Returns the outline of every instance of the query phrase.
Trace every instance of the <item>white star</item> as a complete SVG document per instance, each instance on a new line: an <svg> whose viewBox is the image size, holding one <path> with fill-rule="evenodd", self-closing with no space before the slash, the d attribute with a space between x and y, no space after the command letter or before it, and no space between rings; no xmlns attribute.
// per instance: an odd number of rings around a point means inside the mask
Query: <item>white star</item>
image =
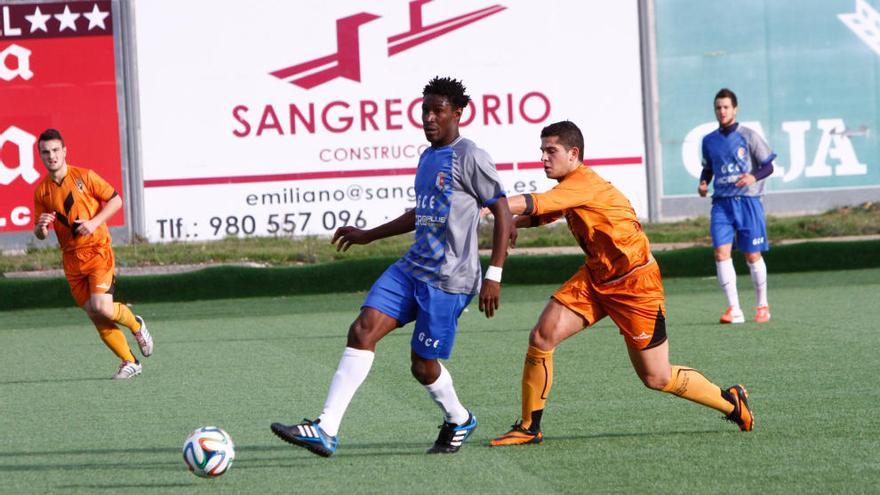
<svg viewBox="0 0 880 495"><path fill-rule="evenodd" d="M93 9L91 12L84 13L83 16L89 20L88 30L90 30L94 27L99 26L102 30L106 30L104 19L109 16L109 12L104 12L99 10L97 4L94 4Z"/></svg>
<svg viewBox="0 0 880 495"><path fill-rule="evenodd" d="M38 29L48 33L47 22L52 16L48 14L44 14L43 15L38 5L35 10L33 15L26 15L25 17L30 24L31 24L30 33L34 32Z"/></svg>
<svg viewBox="0 0 880 495"><path fill-rule="evenodd" d="M60 14L55 14L54 17L59 21L60 25L59 31L64 31L67 27L74 31L76 31L76 26L75 21L82 15L79 13L73 14L70 10L68 5L65 5L64 13Z"/></svg>

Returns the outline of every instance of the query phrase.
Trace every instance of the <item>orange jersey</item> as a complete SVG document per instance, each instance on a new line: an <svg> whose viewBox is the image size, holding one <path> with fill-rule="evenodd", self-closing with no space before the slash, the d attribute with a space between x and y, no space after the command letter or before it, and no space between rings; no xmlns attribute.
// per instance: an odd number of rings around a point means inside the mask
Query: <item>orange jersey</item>
<svg viewBox="0 0 880 495"><path fill-rule="evenodd" d="M533 193L526 195L527 203L526 214L532 216L534 225L548 223L564 215L571 232L587 256L586 265L594 282L601 284L620 277L650 261L651 257L649 242L628 199L617 189L586 166L581 165L551 189L543 193Z"/></svg>
<svg viewBox="0 0 880 495"><path fill-rule="evenodd" d="M111 238L106 224L100 225L91 235L81 236L75 233L77 223L92 218L100 211L102 204L117 195L115 189L92 170L67 165L68 172L59 185L48 175L40 182L34 193L35 221L44 213L54 212L56 216L53 226L60 246L63 252L68 253L87 247L111 246Z"/></svg>

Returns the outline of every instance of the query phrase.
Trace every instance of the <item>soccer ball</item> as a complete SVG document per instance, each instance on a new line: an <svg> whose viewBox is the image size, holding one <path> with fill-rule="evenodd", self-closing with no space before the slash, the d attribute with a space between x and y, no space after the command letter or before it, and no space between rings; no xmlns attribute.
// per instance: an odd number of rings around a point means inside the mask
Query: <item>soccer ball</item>
<svg viewBox="0 0 880 495"><path fill-rule="evenodd" d="M235 456L233 440L223 429L211 426L195 429L187 438L182 449L184 461L191 472L197 476L208 478L215 478L225 473L231 466Z"/></svg>

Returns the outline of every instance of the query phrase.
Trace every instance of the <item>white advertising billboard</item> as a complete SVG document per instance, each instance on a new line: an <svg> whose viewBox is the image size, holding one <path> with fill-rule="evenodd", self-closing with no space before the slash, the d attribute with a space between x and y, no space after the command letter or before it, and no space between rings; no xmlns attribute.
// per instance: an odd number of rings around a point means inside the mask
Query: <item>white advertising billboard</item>
<svg viewBox="0 0 880 495"><path fill-rule="evenodd" d="M412 182L419 155L427 144L421 129L420 103L423 86L436 75L462 79L473 101L462 117L461 134L490 152L510 194L546 190L555 183L545 178L539 160L540 129L554 121L572 120L585 132L585 161L628 196L640 217L647 215L637 1L614 2L429 0L368 2L257 1L247 4L222 0L151 0L136 2L137 61L146 235L152 241L199 240L235 235L328 235L345 223L370 228L398 216L415 203Z"/></svg>

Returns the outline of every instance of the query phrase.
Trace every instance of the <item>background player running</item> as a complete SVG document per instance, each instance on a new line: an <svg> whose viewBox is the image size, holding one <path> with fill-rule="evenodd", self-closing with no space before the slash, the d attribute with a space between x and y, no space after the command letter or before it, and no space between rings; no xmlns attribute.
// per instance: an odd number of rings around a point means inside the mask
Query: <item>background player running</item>
<svg viewBox="0 0 880 495"><path fill-rule="evenodd" d="M123 205L122 199L112 187L92 170L70 166L66 161L67 149L60 131L48 129L39 136L38 146L41 160L48 173L38 185L34 193L35 219L34 235L41 240L47 238L49 226L53 226L61 249L64 272L77 305L83 308L96 327L101 339L122 361L112 379L127 379L141 373L142 366L132 353L125 336L115 323L128 327L136 338L143 356L150 356L153 351L153 340L142 318L133 314L127 306L113 300L115 285L115 263L111 237L106 223Z"/></svg>
<svg viewBox="0 0 880 495"><path fill-rule="evenodd" d="M337 230L332 240L343 252L351 246L415 230L415 240L409 251L383 273L370 290L359 315L349 329L347 345L332 380L323 410L318 419L292 425L273 423L270 428L280 438L322 456L330 456L336 451L339 426L350 401L369 373L378 341L396 328L415 320L411 344L411 372L445 414L439 435L428 453L455 453L477 426L476 417L459 402L450 374L438 359L449 359L455 339L458 317L479 290L479 308L490 318L499 305L501 271L506 255L511 219L504 190L490 156L471 141L459 136L459 121L469 99L462 84L451 78L433 78L423 90L422 118L425 136L432 145L421 154L415 178L416 206L398 218L371 230L343 227ZM495 216L492 254L485 282L481 287L477 229L482 206L488 207Z"/></svg>
<svg viewBox="0 0 880 495"><path fill-rule="evenodd" d="M761 252L769 249L764 212L761 198L764 188L764 181L774 170L773 161L776 155L756 132L736 123L737 97L731 90L724 88L717 93L714 100L715 115L720 127L702 139L703 168L698 189L700 196L706 197L709 183L714 175L710 229L713 243L718 281L728 300L728 308L720 319L720 323L742 323L746 320L740 307L736 283L736 274L731 255L732 244L735 239L737 248L745 254L756 296L756 311L754 321L761 323L771 320L767 295L767 268Z"/></svg>
<svg viewBox="0 0 880 495"><path fill-rule="evenodd" d="M583 164L583 136L575 124L564 120L544 128L541 134L542 160L546 176L559 182L548 192L514 196L509 199L510 212L523 215L515 219L515 227L530 227L550 223L564 216L573 235L587 256L585 263L550 299L530 334L522 378L522 419L508 432L490 442L494 446L540 443L543 437L540 424L553 379L553 352L561 342L607 316L611 317L624 337L631 362L640 379L649 388L673 394L721 411L744 431L750 431L754 425L745 389L738 384L723 391L693 368L669 365L669 348L666 331L664 293L658 266L651 254L648 241L629 202L622 193Z"/></svg>

